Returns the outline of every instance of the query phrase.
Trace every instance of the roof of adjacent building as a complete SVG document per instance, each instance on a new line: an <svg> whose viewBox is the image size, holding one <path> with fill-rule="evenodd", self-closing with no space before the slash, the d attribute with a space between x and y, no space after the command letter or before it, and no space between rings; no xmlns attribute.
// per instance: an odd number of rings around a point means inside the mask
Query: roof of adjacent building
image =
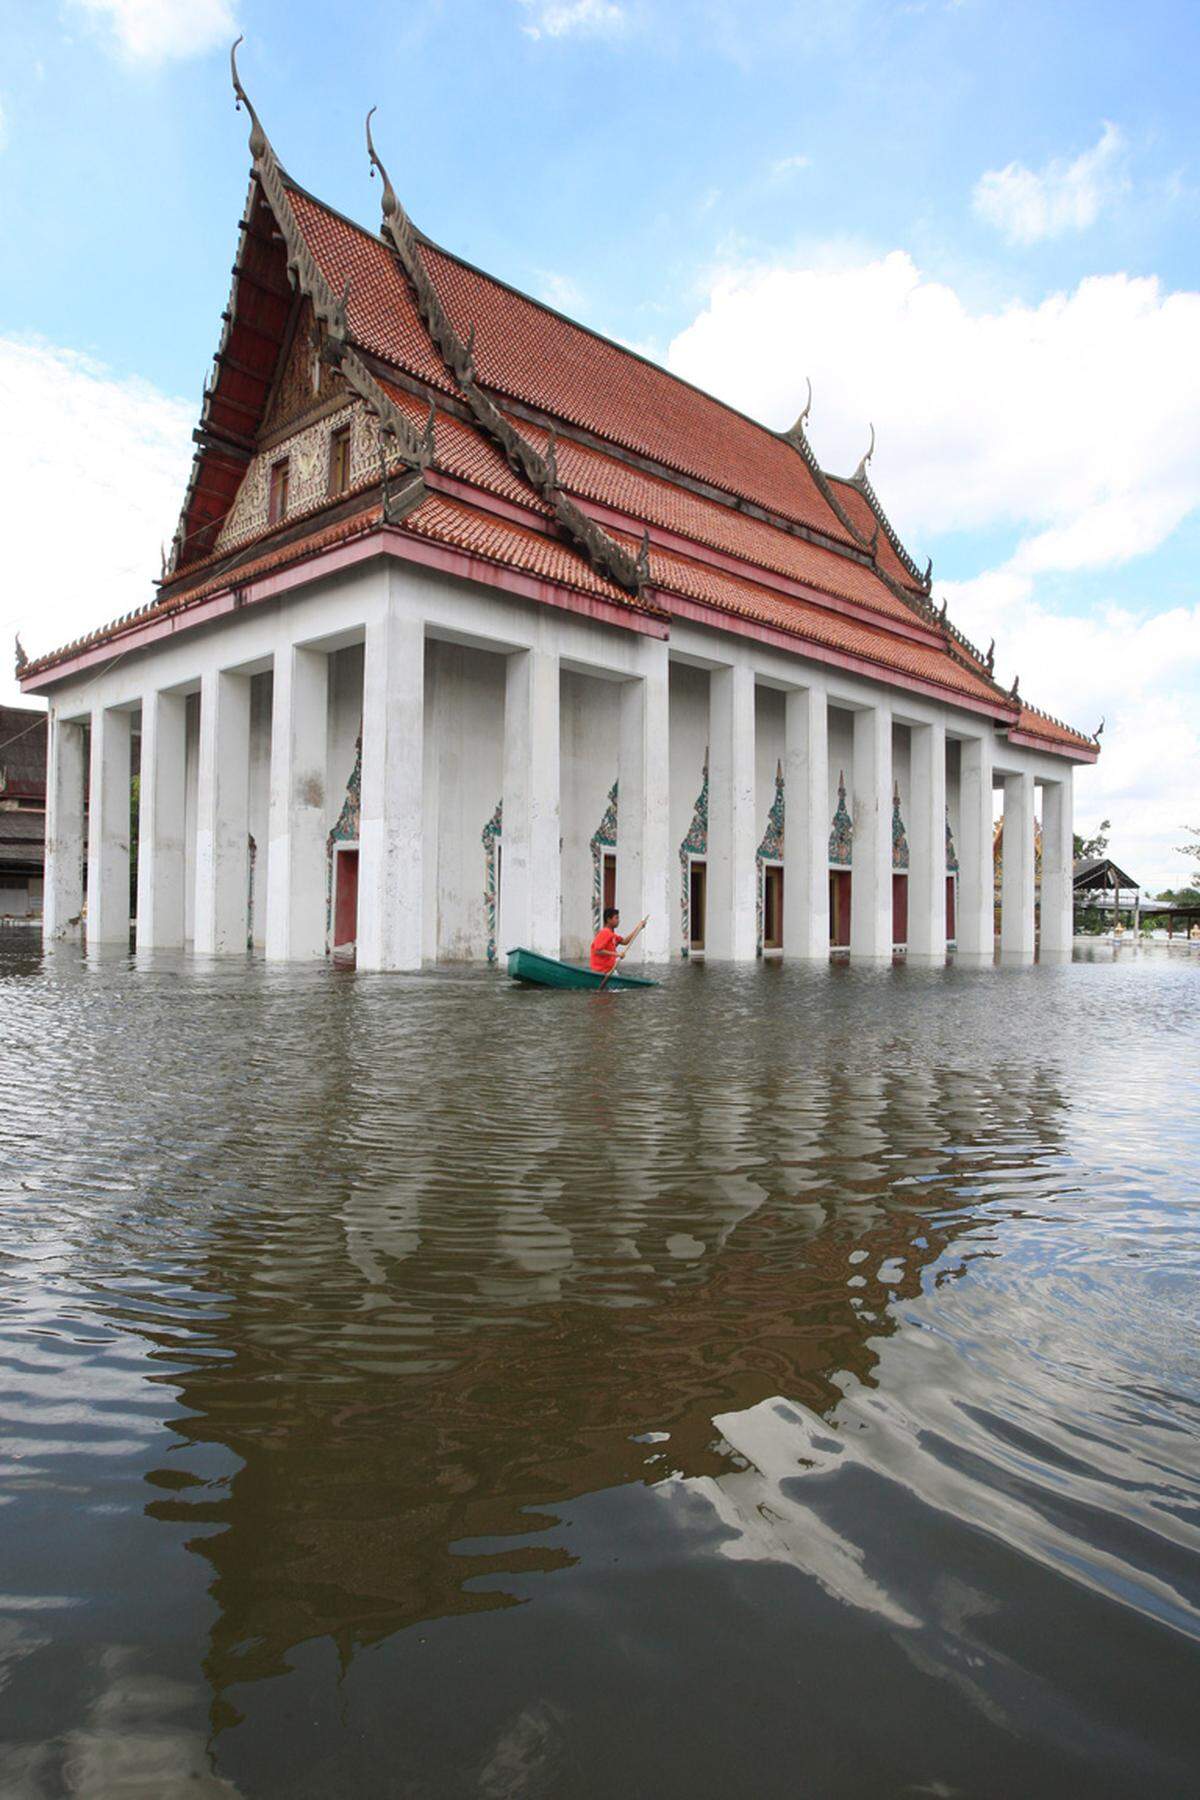
<svg viewBox="0 0 1200 1800"><path fill-rule="evenodd" d="M400 554L435 545L473 578L535 582L542 597L573 596L641 629L678 616L792 643L808 654L982 710L1023 740L1082 760L1096 757L1096 742L1030 707L993 678L992 662L953 627L884 512L862 464L852 480L825 475L807 442L802 421L780 434L437 246L411 225L371 144L384 189L383 232L371 234L298 187L282 170L234 70L235 88L251 116L252 178L222 335L196 436L197 450L172 557L155 602L25 667L30 678L146 628L148 622L310 558L366 533L384 534ZM384 477L217 553L218 536L262 436L283 358L303 326L323 365L378 421Z"/></svg>
<svg viewBox="0 0 1200 1800"><path fill-rule="evenodd" d="M0 797L41 798L45 796L47 772L47 746L46 713L40 709L0 706Z"/></svg>

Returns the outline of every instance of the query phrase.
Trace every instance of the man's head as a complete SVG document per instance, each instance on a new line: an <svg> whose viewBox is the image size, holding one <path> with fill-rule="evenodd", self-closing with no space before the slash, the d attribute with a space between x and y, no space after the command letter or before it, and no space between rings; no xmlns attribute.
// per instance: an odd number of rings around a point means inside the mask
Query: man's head
<svg viewBox="0 0 1200 1800"><path fill-rule="evenodd" d="M604 910L603 915L603 923L605 927L615 929L619 922L620 917L619 910L614 907L609 907Z"/></svg>

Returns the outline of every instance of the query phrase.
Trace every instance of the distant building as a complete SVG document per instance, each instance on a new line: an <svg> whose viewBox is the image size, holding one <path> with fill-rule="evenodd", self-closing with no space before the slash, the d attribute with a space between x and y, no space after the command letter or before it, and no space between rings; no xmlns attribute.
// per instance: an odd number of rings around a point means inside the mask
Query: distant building
<svg viewBox="0 0 1200 1800"><path fill-rule="evenodd" d="M40 919L42 913L46 823L47 715L43 710L0 706L0 920Z"/></svg>
<svg viewBox="0 0 1200 1800"><path fill-rule="evenodd" d="M629 921L649 915L636 957L892 957L993 956L993 792L1002 789L1005 821L1000 937L1006 953L1035 954L1035 789L1041 793L1040 951L1071 953L1073 771L1097 760L1098 742L1036 709L954 625L890 523L867 473L873 445L849 478L821 469L800 419L777 433L440 249L413 226L385 176L381 233L361 229L290 180L251 108L251 181L181 518L154 602L21 666L22 689L49 701L52 725L46 938L75 929L85 906L89 942L129 944L133 756L141 754L136 904L138 945L296 960L355 945L360 969L414 969L440 959L493 959L511 946L579 956L612 895Z"/></svg>

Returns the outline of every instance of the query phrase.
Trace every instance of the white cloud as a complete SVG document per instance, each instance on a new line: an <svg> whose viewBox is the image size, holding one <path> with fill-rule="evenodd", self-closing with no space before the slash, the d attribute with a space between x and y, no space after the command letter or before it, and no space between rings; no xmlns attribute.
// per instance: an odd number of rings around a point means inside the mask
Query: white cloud
<svg viewBox="0 0 1200 1800"><path fill-rule="evenodd" d="M130 61L152 64L184 58L227 45L238 34L235 16L236 0L74 0L75 6L110 28L115 45Z"/></svg>
<svg viewBox="0 0 1200 1800"><path fill-rule="evenodd" d="M143 380L121 380L86 357L36 341L0 338L0 491L5 492L9 523L0 557L0 697L19 704L20 694L10 676L13 633L19 632L29 655L46 651L152 598L160 547L174 532L190 465L195 407L165 395Z"/></svg>
<svg viewBox="0 0 1200 1800"><path fill-rule="evenodd" d="M779 427L791 423L803 403L805 375L813 377L815 444L827 467L850 471L866 445L868 419L876 423L879 445L871 476L914 554L935 534L973 531L1017 537L1015 552L971 583L934 588L949 597L952 618L982 645L997 636L997 672L1007 683L1015 672L1028 699L1088 731L1108 713L1101 763L1078 779L1080 817L1112 816L1122 853L1148 883L1179 881L1178 826L1197 817L1195 770L1200 764L1200 610L1126 612L1109 602L1100 572L1156 551L1200 501L1200 293L1167 291L1154 278L1094 277L1040 302L973 312L951 286L927 278L902 251L865 263L831 251L805 267L733 268L717 273L700 315L670 345L667 361L678 373ZM1096 606L1090 620L1056 614L1038 592L1047 575L1093 571Z"/></svg>
<svg viewBox="0 0 1200 1800"><path fill-rule="evenodd" d="M771 166L771 173L776 176L783 176L800 171L810 166L810 158L804 154L794 154L774 161Z"/></svg>
<svg viewBox="0 0 1200 1800"><path fill-rule="evenodd" d="M570 277L552 270L539 270L537 294L548 305L571 316L579 316L585 305L585 299L579 287Z"/></svg>
<svg viewBox="0 0 1200 1800"><path fill-rule="evenodd" d="M571 35L611 35L623 30L627 22L626 9L615 0L519 0L529 15L529 21L520 28L531 38L562 38Z"/></svg>
<svg viewBox="0 0 1200 1800"><path fill-rule="evenodd" d="M972 202L975 213L999 230L1012 243L1026 245L1086 229L1094 223L1103 208L1129 185L1124 172L1125 140L1117 126L1106 122L1096 145L1070 162L1054 158L1038 173L1017 162L983 173L973 190Z"/></svg>

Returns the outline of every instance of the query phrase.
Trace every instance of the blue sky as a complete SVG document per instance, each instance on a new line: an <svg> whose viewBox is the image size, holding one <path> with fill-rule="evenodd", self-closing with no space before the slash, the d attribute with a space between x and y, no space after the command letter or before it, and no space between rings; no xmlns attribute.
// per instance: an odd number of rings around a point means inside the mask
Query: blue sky
<svg viewBox="0 0 1200 1800"><path fill-rule="evenodd" d="M361 119L377 103L379 143L406 205L423 229L461 254L641 349L776 426L791 422L813 378L812 438L828 466L851 470L876 423L875 483L916 554L933 554L939 591L1029 697L1089 729L1106 713L1105 758L1077 784L1080 821L1114 817L1113 847L1152 884L1181 881L1180 824L1200 821L1200 611L1194 576L1200 494L1200 121L1196 104L1200 9L1183 3L1030 5L998 0L868 0L744 6L635 0L456 0L319 7L304 0L0 0L0 444L6 491L60 552L52 560L5 534L0 626L38 649L141 601L174 521L188 437L225 300L248 164L245 119L233 111L225 58L231 32L243 30L242 73L287 168L329 202L374 225L379 187L368 179Z"/></svg>

